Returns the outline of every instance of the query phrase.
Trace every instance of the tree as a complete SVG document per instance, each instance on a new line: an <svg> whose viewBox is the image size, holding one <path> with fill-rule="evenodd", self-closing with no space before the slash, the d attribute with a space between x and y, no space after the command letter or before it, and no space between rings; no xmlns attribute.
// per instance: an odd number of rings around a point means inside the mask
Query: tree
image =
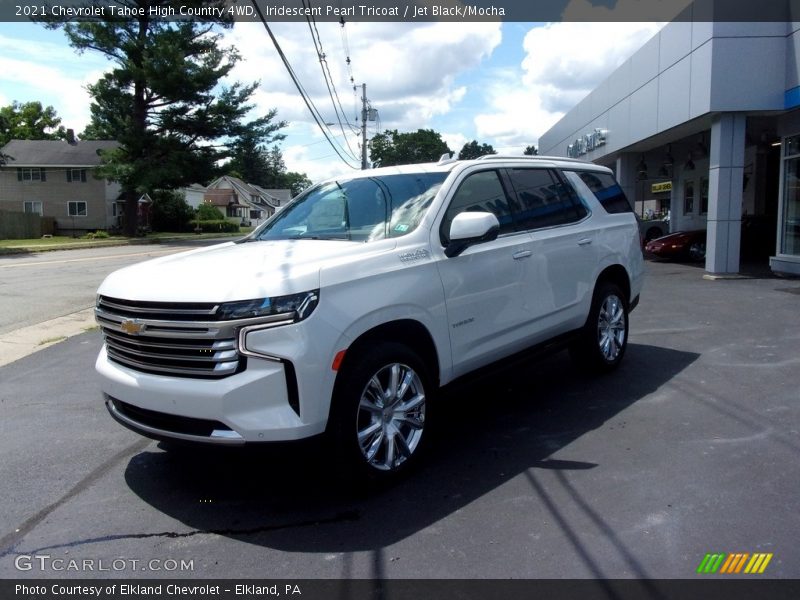
<svg viewBox="0 0 800 600"><path fill-rule="evenodd" d="M432 130L420 129L416 132L400 133L396 130L390 130L376 135L372 138L370 146L370 159L377 166L389 166L401 164L411 164L436 161L445 153L451 153L450 149L442 139L440 134Z"/></svg>
<svg viewBox="0 0 800 600"><path fill-rule="evenodd" d="M177 191L157 190L152 195L151 223L154 230L159 231L181 232L190 230L190 223L195 211L186 203L184 194Z"/></svg>
<svg viewBox="0 0 800 600"><path fill-rule="evenodd" d="M225 171L229 174L234 175L247 182L262 186L268 186L285 167L281 153L277 146L273 146L273 150L268 150L264 142L264 136L256 135L249 131L243 131L232 145L233 158L226 164ZM279 141L285 139L286 135L276 133L285 123L270 125L270 130L267 137L269 142ZM267 116L271 121L276 115L276 110L272 109Z"/></svg>
<svg viewBox="0 0 800 600"><path fill-rule="evenodd" d="M283 182L280 188L287 188L291 190L293 197L299 194L307 188L311 186L312 182L305 173L291 172L286 172L283 176Z"/></svg>
<svg viewBox="0 0 800 600"><path fill-rule="evenodd" d="M149 15L173 6L174 0L119 0L117 4L134 10L137 16L118 20L102 17L80 22L50 21L49 28L63 28L70 44L79 52L97 50L113 62L114 69L88 88L93 98L91 123L83 135L117 140L121 146L104 154L99 176L120 182L125 199L125 234L132 235L136 233L137 201L141 193L173 189L198 180L207 180L217 172L217 164L232 154L231 140L238 140L245 131L256 140L267 142L284 123L272 123L274 112L246 123L244 119L252 107L248 102L258 84L244 85L238 82L226 87L218 87L240 58L235 49L222 46L218 26L229 27L231 19L171 21ZM185 0L180 3L187 8L225 7L224 0Z"/></svg>
<svg viewBox="0 0 800 600"><path fill-rule="evenodd" d="M20 103L15 101L11 104L0 108L0 148L13 139L34 140L53 140L66 138L66 130L61 124L61 120L52 106L43 107L40 101Z"/></svg>
<svg viewBox="0 0 800 600"><path fill-rule="evenodd" d="M234 158L225 165L225 173L239 178L246 182L270 189L290 189L293 197L312 184L312 183L305 173L291 172L287 170L281 151L277 145L268 150L263 146L255 145L247 136L243 136L234 147Z"/></svg>
<svg viewBox="0 0 800 600"><path fill-rule="evenodd" d="M474 140L466 144L465 144L459 153L458 158L460 160L465 160L478 158L481 156L492 154L498 154L490 144L478 144L477 140Z"/></svg>
<svg viewBox="0 0 800 600"><path fill-rule="evenodd" d="M523 153L524 155L535 156L533 155L538 155L538 150L535 146L531 145L526 147Z"/></svg>

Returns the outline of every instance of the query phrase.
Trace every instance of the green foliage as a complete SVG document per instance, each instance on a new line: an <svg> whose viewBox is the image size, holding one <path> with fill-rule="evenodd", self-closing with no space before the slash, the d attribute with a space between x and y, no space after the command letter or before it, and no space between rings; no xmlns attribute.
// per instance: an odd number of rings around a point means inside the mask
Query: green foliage
<svg viewBox="0 0 800 600"><path fill-rule="evenodd" d="M89 232L82 236L82 239L92 240L95 239L108 239L110 236L108 232L104 230L98 230L93 232Z"/></svg>
<svg viewBox="0 0 800 600"><path fill-rule="evenodd" d="M293 197L313 184L305 173L300 173L287 171L281 151L277 145L268 150L263 146L257 146L251 137L246 135L240 137L234 146L234 158L225 165L226 174L237 177L248 183L258 185L267 189L290 189ZM282 139L286 136L274 136L275 139Z"/></svg>
<svg viewBox="0 0 800 600"><path fill-rule="evenodd" d="M276 187L278 180L286 169L280 149L276 146L269 150L247 131L237 139L233 146L233 157L225 166L226 173L239 178L248 183L270 188ZM274 135L270 138L277 140L284 139L285 135ZM274 115L274 109L270 114Z"/></svg>
<svg viewBox="0 0 800 600"><path fill-rule="evenodd" d="M437 131L420 129L416 132L400 133L396 130L390 130L376 135L371 139L370 160L377 166L389 166L403 164L412 164L437 161L445 153L452 152Z"/></svg>
<svg viewBox="0 0 800 600"><path fill-rule="evenodd" d="M235 233L240 231L239 225L235 223L223 219L221 220L193 220L191 223L193 230L197 232L207 233L230 232Z"/></svg>
<svg viewBox="0 0 800 600"><path fill-rule="evenodd" d="M221 220L225 220L225 216L215 205L205 202L200 204L197 210L197 219L202 221Z"/></svg>
<svg viewBox="0 0 800 600"><path fill-rule="evenodd" d="M151 226L154 231L183 232L191 230L190 222L195 216L194 211L185 201L184 195L180 192L165 190L157 190L152 193L151 218Z"/></svg>
<svg viewBox="0 0 800 600"><path fill-rule="evenodd" d="M479 144L476 139L466 144L465 144L459 153L458 158L460 160L466 160L479 158L481 156L492 154L498 154L490 144Z"/></svg>
<svg viewBox="0 0 800 600"><path fill-rule="evenodd" d="M293 197L299 194L312 185L312 182L305 173L289 172L283 173L282 184L275 187L278 189L290 189Z"/></svg>
<svg viewBox="0 0 800 600"><path fill-rule="evenodd" d="M538 155L538 150L535 146L531 145L526 147L523 153L524 155L535 156L533 155Z"/></svg>
<svg viewBox="0 0 800 600"><path fill-rule="evenodd" d="M120 144L119 148L103 154L104 163L98 170L99 176L119 182L126 198L125 219L126 234L131 235L136 231L136 208L139 195L161 189L172 189L198 181L206 181L219 172L216 165L233 154L230 142L245 134L260 142L272 140L283 123L272 123L274 111L246 123L245 118L253 107L248 101L258 85L235 83L226 88L223 82L241 57L234 48L224 46L218 27L230 27L231 18L171 22L164 19L142 19L70 21L66 16L62 21L52 19L47 27L63 29L70 43L79 53L88 50L98 51L112 61L115 67L89 88L92 98L91 123L82 134L85 138L116 139ZM118 4L142 10L146 16L151 8L164 8L173 4L173 0L121 0ZM224 0L186 0L181 3L188 7L224 7Z"/></svg>
<svg viewBox="0 0 800 600"><path fill-rule="evenodd" d="M21 103L15 101L11 104L0 108L0 148L13 139L36 140L48 140L65 139L67 130L61 125L61 120L52 106L43 107L41 102L36 101Z"/></svg>

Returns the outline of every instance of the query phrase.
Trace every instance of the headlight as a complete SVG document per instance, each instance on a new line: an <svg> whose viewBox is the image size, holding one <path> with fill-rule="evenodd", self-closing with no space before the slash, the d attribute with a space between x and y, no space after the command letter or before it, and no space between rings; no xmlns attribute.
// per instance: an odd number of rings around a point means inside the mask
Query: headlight
<svg viewBox="0 0 800 600"><path fill-rule="evenodd" d="M219 320L229 320L242 319L280 315L293 316L294 321L300 321L308 317L318 304L319 289L306 292L283 296L223 303L218 310Z"/></svg>

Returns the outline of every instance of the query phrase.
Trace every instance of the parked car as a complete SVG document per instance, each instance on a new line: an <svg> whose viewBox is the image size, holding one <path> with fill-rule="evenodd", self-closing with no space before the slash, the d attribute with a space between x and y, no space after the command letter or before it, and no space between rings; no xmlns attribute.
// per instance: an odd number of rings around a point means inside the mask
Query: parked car
<svg viewBox="0 0 800 600"><path fill-rule="evenodd" d="M706 252L706 230L694 230L676 232L650 241L645 244L645 250L661 258L697 261L704 260Z"/></svg>
<svg viewBox="0 0 800 600"><path fill-rule="evenodd" d="M643 240L646 243L654 239L662 237L668 234L669 230L669 225L668 221L660 219L651 219L647 220L639 219L640 232Z"/></svg>
<svg viewBox="0 0 800 600"><path fill-rule="evenodd" d="M625 354L628 338L628 313L638 304L644 270L636 218L609 169L581 161L543 157L491 157L352 172L309 188L244 239L137 264L110 274L99 288L96 315L105 339L96 363L108 411L123 425L152 438L228 445L302 439L324 433L342 463L361 476L392 477L417 462L430 437L430 417L439 408L435 392L441 387L480 368L531 348L568 348L577 362L595 372L616 369Z"/></svg>

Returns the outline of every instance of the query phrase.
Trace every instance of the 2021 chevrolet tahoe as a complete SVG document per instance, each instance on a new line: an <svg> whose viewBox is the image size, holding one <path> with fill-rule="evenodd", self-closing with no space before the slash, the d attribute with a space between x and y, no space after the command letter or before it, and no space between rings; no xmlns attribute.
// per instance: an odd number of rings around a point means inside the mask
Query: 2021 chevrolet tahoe
<svg viewBox="0 0 800 600"><path fill-rule="evenodd" d="M388 478L414 464L430 436L425 418L436 405L436 389L481 367L552 340L566 340L576 361L598 372L616 368L624 356L628 335L628 313L637 304L643 280L643 262L637 221L610 169L579 161L545 157L494 157L384 168L353 173L312 186L246 238L148 261L111 273L99 288L96 315L105 339L96 363L109 412L122 424L148 437L221 444L294 440L326 433L344 461L361 474Z"/></svg>

